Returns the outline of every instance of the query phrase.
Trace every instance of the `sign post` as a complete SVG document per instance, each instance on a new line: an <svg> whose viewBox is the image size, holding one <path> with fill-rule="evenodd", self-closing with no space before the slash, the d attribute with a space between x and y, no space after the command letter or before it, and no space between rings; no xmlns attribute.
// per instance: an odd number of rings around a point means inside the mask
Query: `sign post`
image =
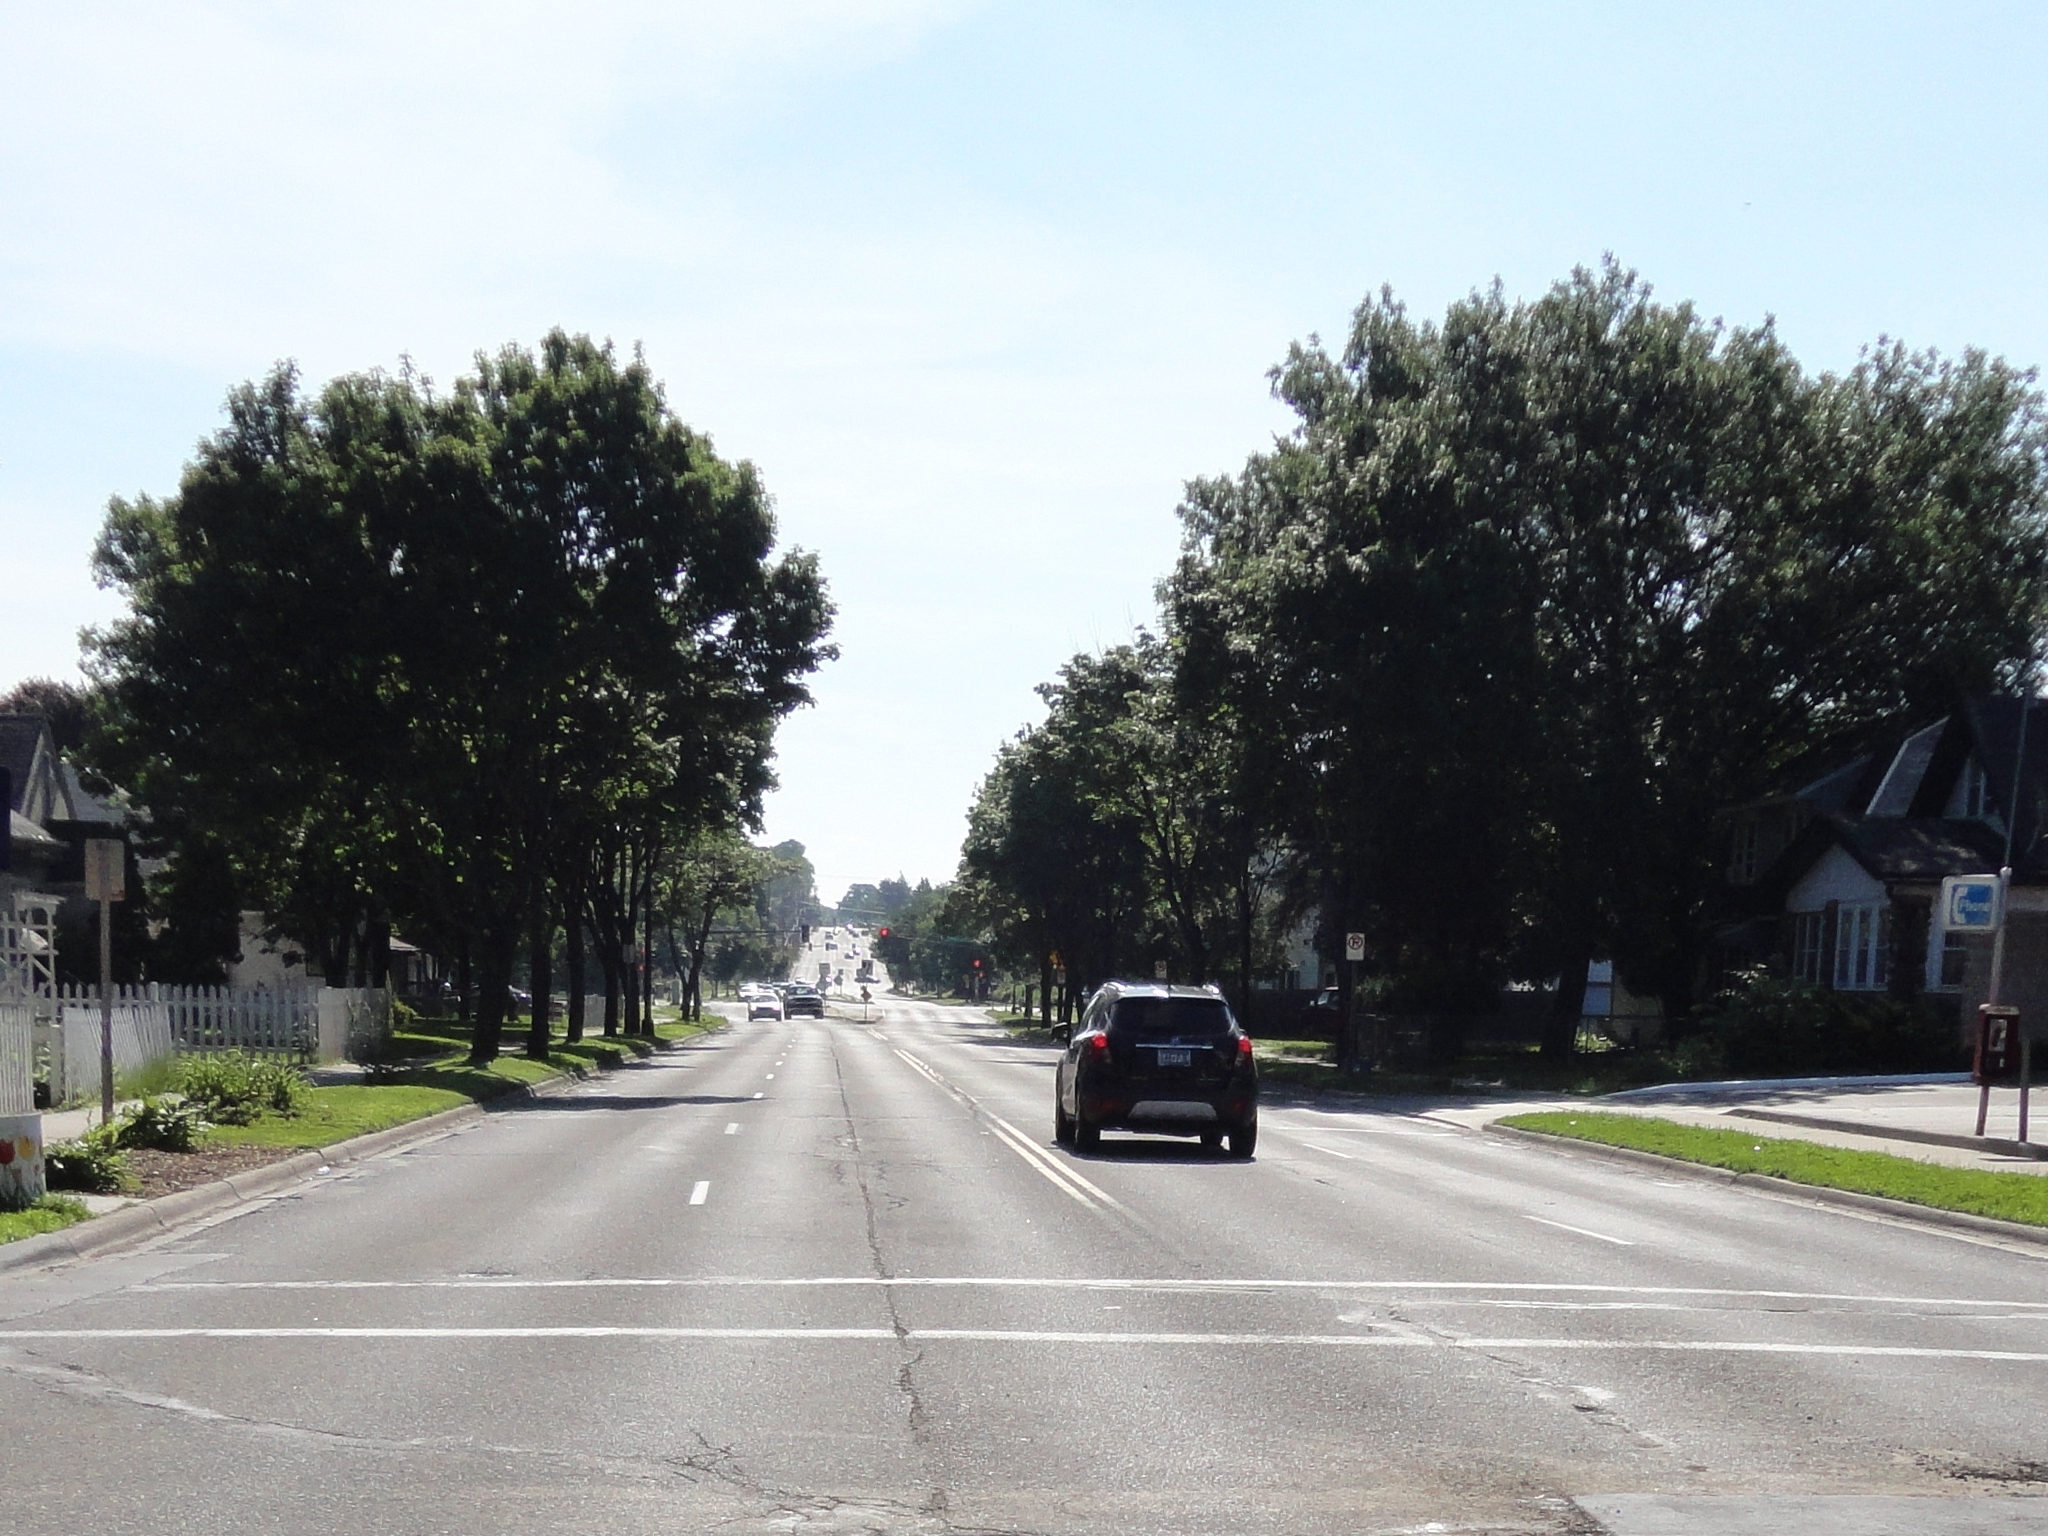
<svg viewBox="0 0 2048 1536"><path fill-rule="evenodd" d="M1946 877L1942 883L1939 912L1940 928L1945 933L1992 933L1992 954L1986 1001L1979 1009L1977 1055L1980 1096L1974 1134L1985 1135L1992 1080L2000 1074L1983 1070L1995 1030L2003 1044L2005 1030L2019 1027L2016 1011L2000 1006L2005 937L2005 915L2011 872L2010 866L2001 868L1996 875L1978 874ZM2025 1140L2028 1088L2023 1067L2021 1079L2020 1138ZM2004 1052L1991 1052L2002 1059Z"/></svg>
<svg viewBox="0 0 2048 1536"><path fill-rule="evenodd" d="M101 987L101 1125L112 1123L114 1102L113 1001L111 974L111 904L125 899L125 845L118 839L87 839L85 846L86 895L99 903L99 936Z"/></svg>

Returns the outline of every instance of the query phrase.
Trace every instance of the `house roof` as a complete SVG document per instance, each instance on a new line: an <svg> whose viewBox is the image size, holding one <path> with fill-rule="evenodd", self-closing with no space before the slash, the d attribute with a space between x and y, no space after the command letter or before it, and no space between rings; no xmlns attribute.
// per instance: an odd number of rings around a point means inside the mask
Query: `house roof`
<svg viewBox="0 0 2048 1536"><path fill-rule="evenodd" d="M1935 758L1937 748L1949 727L1949 720L1945 718L1908 736L1894 755L1878 787L1865 809L1865 814L1872 817L1904 817L1913 813L1916 797Z"/></svg>
<svg viewBox="0 0 2048 1536"><path fill-rule="evenodd" d="M113 826L124 825L129 819L128 809L118 800L99 796L86 787L78 770L68 759L59 757L58 769L65 793L71 804L71 821L106 824Z"/></svg>
<svg viewBox="0 0 2048 1536"><path fill-rule="evenodd" d="M31 847L55 849L63 846L61 840L52 836L33 820L10 808L8 812L9 839L12 844Z"/></svg>
<svg viewBox="0 0 2048 1536"><path fill-rule="evenodd" d="M1842 847L1875 877L1885 880L1924 880L1994 869L2002 852L2002 838L1994 829L1973 820L1939 818L1874 816L1860 819L1828 817Z"/></svg>
<svg viewBox="0 0 2048 1536"><path fill-rule="evenodd" d="M48 726L40 716L16 715L0 715L0 767L10 772L12 796L9 810L20 811L27 794L39 744Z"/></svg>

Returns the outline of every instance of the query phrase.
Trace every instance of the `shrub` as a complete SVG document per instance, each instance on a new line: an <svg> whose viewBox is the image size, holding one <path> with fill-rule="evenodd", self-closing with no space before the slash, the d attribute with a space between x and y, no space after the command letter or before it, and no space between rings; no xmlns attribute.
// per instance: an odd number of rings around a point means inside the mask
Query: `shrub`
<svg viewBox="0 0 2048 1536"><path fill-rule="evenodd" d="M120 1193L133 1184L127 1163L118 1146L119 1124L94 1127L77 1139L46 1144L44 1151L46 1183L51 1188L103 1194Z"/></svg>
<svg viewBox="0 0 2048 1536"><path fill-rule="evenodd" d="M201 1105L194 1100L173 1095L145 1097L140 1104L115 1124L116 1143L123 1148L143 1148L175 1152L187 1152L193 1150L210 1126Z"/></svg>
<svg viewBox="0 0 2048 1536"><path fill-rule="evenodd" d="M1877 1073L1954 1069L1960 1052L1956 1030L1933 1009L1879 995L1833 992L1758 969L1741 972L1703 1011L1700 1019L1718 1045L1730 1073L1751 1076L1790 1076L1829 1073Z"/></svg>
<svg viewBox="0 0 2048 1536"><path fill-rule="evenodd" d="M266 1111L292 1117L303 1108L307 1086L303 1075L289 1063L238 1051L188 1057L181 1062L177 1086L186 1098L201 1105L204 1114L216 1124L248 1125Z"/></svg>

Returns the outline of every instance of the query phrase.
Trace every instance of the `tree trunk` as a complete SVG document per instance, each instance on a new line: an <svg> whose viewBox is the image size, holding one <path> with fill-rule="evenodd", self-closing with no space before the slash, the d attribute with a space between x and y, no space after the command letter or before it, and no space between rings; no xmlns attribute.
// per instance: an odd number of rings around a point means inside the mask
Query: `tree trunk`
<svg viewBox="0 0 2048 1536"><path fill-rule="evenodd" d="M1255 936L1256 906L1252 896L1252 882L1248 867L1240 870L1236 888L1239 924L1239 950L1238 1003L1241 1019L1249 1018Z"/></svg>
<svg viewBox="0 0 2048 1536"><path fill-rule="evenodd" d="M495 1060L501 1050L503 1026L506 1017L513 955L516 945L516 924L506 923L498 930L484 935L481 955L478 960L478 991L470 1057L472 1063L485 1064Z"/></svg>
<svg viewBox="0 0 2048 1536"><path fill-rule="evenodd" d="M572 1044L580 1042L585 1033L586 953L584 946L584 925L580 910L580 902L573 895L564 902L563 922L566 949L565 956L567 986L569 994L565 1027L565 1042Z"/></svg>
<svg viewBox="0 0 2048 1536"><path fill-rule="evenodd" d="M458 957L457 984L458 1020L465 1025L471 1022L473 1015L473 970L471 941L466 935L462 941Z"/></svg>
<svg viewBox="0 0 2048 1536"><path fill-rule="evenodd" d="M653 1038L654 1031L652 988L654 978L655 940L654 917L650 890L648 901L643 902L642 945L642 992L641 1032L644 1037Z"/></svg>
<svg viewBox="0 0 2048 1536"><path fill-rule="evenodd" d="M1575 1055L1577 1038L1584 1011L1584 1001L1590 955L1574 954L1567 957L1560 972L1557 990L1544 1029L1540 1049L1541 1058L1552 1061L1567 1061Z"/></svg>
<svg viewBox="0 0 2048 1536"><path fill-rule="evenodd" d="M608 1038L618 1037L619 1031L621 995L620 959L616 941L599 925L598 952L605 986L602 1028L603 1035Z"/></svg>
<svg viewBox="0 0 2048 1536"><path fill-rule="evenodd" d="M530 917L529 961L531 1004L527 1049L529 1058L546 1060L550 1050L549 1012L552 989L552 948L553 926L547 885L544 879L537 882Z"/></svg>

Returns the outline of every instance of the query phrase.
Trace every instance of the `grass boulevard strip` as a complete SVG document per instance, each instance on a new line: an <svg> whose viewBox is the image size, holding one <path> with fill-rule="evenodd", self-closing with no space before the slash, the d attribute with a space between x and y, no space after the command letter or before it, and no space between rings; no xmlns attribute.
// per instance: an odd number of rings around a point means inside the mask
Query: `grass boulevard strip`
<svg viewBox="0 0 2048 1536"><path fill-rule="evenodd" d="M1510 1129L1638 1151L1737 1172L1763 1175L1810 1186L1883 1197L1928 1207L2048 1228L2048 1176L1945 1166L1884 1153L1833 1147L1795 1139L1761 1137L1747 1131L1691 1126L1645 1116L1588 1111L1546 1111L1508 1116L1495 1123Z"/></svg>

